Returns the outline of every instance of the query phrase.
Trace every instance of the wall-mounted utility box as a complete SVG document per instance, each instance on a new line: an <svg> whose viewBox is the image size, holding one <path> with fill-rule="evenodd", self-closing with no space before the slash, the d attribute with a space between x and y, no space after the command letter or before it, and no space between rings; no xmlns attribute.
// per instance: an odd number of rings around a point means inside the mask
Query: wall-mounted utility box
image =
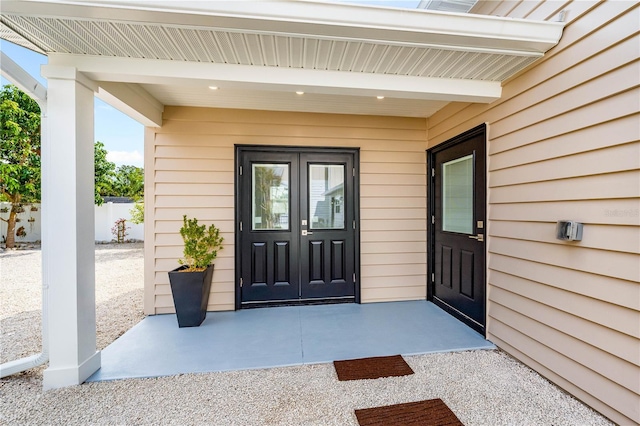
<svg viewBox="0 0 640 426"><path fill-rule="evenodd" d="M582 240L583 228L583 224L579 222L572 221L561 220L557 222L556 233L556 238L560 240L571 241L578 241Z"/></svg>

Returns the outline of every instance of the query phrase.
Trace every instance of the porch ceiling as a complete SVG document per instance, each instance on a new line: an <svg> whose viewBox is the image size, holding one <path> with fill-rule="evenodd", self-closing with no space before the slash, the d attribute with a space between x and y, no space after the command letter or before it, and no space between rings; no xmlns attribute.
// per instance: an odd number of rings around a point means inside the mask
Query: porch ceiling
<svg viewBox="0 0 640 426"><path fill-rule="evenodd" d="M538 22L465 14L304 1L251 2L143 1L3 1L0 22L0 37L48 55L50 64L72 66L98 82L128 83L138 93L143 90L162 105L179 105L428 117L450 101L490 102L500 97L501 82L528 66L558 42L563 27L561 23ZM305 91L304 96L296 95L295 91ZM386 96L381 102L375 96ZM215 92L209 86L220 87Z"/></svg>

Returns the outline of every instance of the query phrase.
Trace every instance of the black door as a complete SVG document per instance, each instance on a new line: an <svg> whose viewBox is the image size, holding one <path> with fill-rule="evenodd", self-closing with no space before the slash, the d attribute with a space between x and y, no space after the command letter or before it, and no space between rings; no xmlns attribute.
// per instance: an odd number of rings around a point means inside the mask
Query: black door
<svg viewBox="0 0 640 426"><path fill-rule="evenodd" d="M239 227L236 256L239 269L238 307L255 305L327 301L356 301L357 236L356 229L356 152L336 150L292 150L239 147L238 152L239 178L237 195Z"/></svg>
<svg viewBox="0 0 640 426"><path fill-rule="evenodd" d="M432 215L430 257L432 280L431 295L434 302L478 331L484 334L485 324L485 243L484 238L486 218L485 146L486 140L485 126L483 125L457 137L430 151L430 162L432 170L432 178L430 186L430 203Z"/></svg>

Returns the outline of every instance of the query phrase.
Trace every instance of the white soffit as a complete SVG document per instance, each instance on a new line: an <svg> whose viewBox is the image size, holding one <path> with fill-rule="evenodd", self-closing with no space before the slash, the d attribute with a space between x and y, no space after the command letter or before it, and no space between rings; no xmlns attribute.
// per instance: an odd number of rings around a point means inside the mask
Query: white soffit
<svg viewBox="0 0 640 426"><path fill-rule="evenodd" d="M8 28L24 40L50 56L50 63L74 66L95 80L144 84L145 89L163 103L167 100L182 105L198 102L193 95L177 96L181 85L194 76L192 83L221 86L230 90L215 101L224 107L224 97L239 99L250 89L269 97L275 92L298 90L318 94L318 104L329 103L328 96L370 97L376 90L386 96L415 101L422 105L420 117L449 101L490 102L500 97L500 83L532 63L558 42L564 24L510 19L476 15L302 1L20 1L2 0L0 36L7 39L4 28ZM141 60L155 62L153 73L135 72ZM334 105L325 112L340 112L340 101L334 98ZM199 103L210 105L209 93ZM286 109L287 95L282 97L282 108ZM405 115L400 112L386 111L387 115ZM299 110L293 103L290 109Z"/></svg>
<svg viewBox="0 0 640 426"><path fill-rule="evenodd" d="M26 48L45 55L45 52L31 42L12 30L1 22L0 23L0 39L8 41L15 44ZM1 12L1 5L0 10Z"/></svg>

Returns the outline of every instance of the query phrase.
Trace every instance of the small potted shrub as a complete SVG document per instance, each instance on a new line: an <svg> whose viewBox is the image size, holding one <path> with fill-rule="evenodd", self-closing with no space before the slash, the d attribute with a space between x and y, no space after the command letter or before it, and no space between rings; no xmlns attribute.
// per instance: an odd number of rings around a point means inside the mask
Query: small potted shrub
<svg viewBox="0 0 640 426"><path fill-rule="evenodd" d="M188 219L185 214L180 232L184 242L184 258L179 260L181 266L168 273L179 327L190 327L199 326L205 319L214 266L212 263L217 256L218 251L222 249L223 236L221 238L219 229L212 224L208 228L204 225L198 225L197 219Z"/></svg>

